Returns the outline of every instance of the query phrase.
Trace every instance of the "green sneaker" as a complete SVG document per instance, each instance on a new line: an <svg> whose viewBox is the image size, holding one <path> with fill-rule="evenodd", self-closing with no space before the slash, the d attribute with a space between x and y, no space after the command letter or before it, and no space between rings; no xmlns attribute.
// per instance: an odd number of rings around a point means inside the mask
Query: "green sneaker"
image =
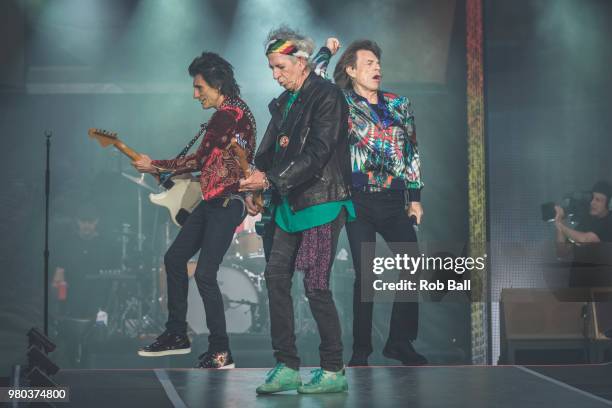
<svg viewBox="0 0 612 408"><path fill-rule="evenodd" d="M313 375L309 383L308 383L297 388L298 393L308 394L321 393L332 393L348 391L348 385L347 383L344 369L337 372L326 371L321 368L310 371Z"/></svg>
<svg viewBox="0 0 612 408"><path fill-rule="evenodd" d="M265 383L256 388L256 394L268 394L299 389L297 388L303 384L298 370L295 370L288 367L283 363L277 363L275 367L268 372Z"/></svg>

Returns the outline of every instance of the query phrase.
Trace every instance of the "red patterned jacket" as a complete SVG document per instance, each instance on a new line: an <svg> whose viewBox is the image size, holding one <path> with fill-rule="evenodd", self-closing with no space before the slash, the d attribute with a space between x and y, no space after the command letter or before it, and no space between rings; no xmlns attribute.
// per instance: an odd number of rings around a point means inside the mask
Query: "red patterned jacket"
<svg viewBox="0 0 612 408"><path fill-rule="evenodd" d="M209 200L227 196L238 191L239 179L244 177L236 156L227 148L232 138L236 137L243 142L248 162L252 162L255 149L256 133L256 126L254 118L247 105L240 98L226 98L218 110L212 115L197 151L182 158L170 160L153 160L151 164L161 172L170 172L172 176L192 172L201 172L200 181L203 200Z"/></svg>

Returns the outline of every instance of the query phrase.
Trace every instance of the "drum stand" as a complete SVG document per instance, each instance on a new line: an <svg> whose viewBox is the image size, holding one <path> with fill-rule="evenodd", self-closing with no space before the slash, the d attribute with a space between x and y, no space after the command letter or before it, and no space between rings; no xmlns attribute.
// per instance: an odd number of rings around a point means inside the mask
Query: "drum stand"
<svg viewBox="0 0 612 408"><path fill-rule="evenodd" d="M151 268L151 279L152 284L150 293L148 313L143 315L141 321L143 332L149 332L158 333L165 331L165 320L162 311L163 293L161 293L160 282L159 280L162 272L161 266ZM164 224L164 239L163 252L165 253L171 245L171 228L170 221L168 218ZM160 265L164 261L161 255L154 265ZM159 213L159 208L156 208L155 221L156 226ZM156 233L154 230L152 241L156 243Z"/></svg>
<svg viewBox="0 0 612 408"><path fill-rule="evenodd" d="M134 279L127 280L118 280L113 282L111 289L111 294L107 304L106 310L109 317L108 327L109 335L117 334L132 338L136 337L144 327L142 292L141 284ZM131 284L135 285L130 288Z"/></svg>
<svg viewBox="0 0 612 408"><path fill-rule="evenodd" d="M151 293L150 302L144 300L143 288L141 280L143 276L136 276L134 281L135 285L130 287L119 282L114 282L111 290L111 294L108 304L110 322L109 327L110 333L117 333L132 337L136 337L148 328L158 329L157 319L151 316L159 315L158 287L156 278L157 268L151 268ZM138 257L142 263L144 237L143 232L143 188L153 192L157 191L145 182L143 173L139 178L123 172L122 176L137 184L137 227L136 244ZM129 272L129 263L130 224L124 223L122 230L122 269L124 273ZM142 264L139 264L135 272L142 269ZM144 313L148 302L148 315ZM166 243L168 239L169 232L167 227Z"/></svg>

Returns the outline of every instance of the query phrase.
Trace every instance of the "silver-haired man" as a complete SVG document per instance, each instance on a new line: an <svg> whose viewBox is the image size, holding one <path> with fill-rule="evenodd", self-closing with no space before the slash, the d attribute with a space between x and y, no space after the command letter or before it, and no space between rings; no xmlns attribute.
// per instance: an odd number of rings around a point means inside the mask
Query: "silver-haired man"
<svg viewBox="0 0 612 408"><path fill-rule="evenodd" d="M240 181L242 190L253 191L270 188L273 193L274 213L273 240L265 275L269 298L272 343L277 364L268 374L264 384L257 388L257 393L266 394L297 389L301 393L343 392L348 389L344 371L340 323L329 285L330 272L340 231L346 222L356 218L350 195L351 174L348 141L348 107L340 89L311 71L309 60L314 48L314 42L285 26L269 34L266 44L266 53L273 77L286 91L269 104L271 119L255 158L256 171L248 179ZM291 287L292 276L296 268L304 271L304 283L307 298L321 337L320 352L321 368L315 370L309 383L302 385L299 373L300 360L297 355ZM251 212L255 211L252 201L247 199Z"/></svg>

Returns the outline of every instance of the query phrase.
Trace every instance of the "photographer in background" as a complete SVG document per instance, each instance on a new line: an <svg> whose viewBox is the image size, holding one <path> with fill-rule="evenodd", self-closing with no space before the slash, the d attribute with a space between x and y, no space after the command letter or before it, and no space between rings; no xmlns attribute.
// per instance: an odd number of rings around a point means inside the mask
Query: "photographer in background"
<svg viewBox="0 0 612 408"><path fill-rule="evenodd" d="M570 273L570 287L591 287L612 286L611 257L607 247L612 240L612 216L609 209L610 201L612 197L612 187L607 181L598 181L593 187L588 216L580 221L576 229L572 228L565 224L565 212L561 206L555 205L555 217L557 252L560 257L566 259L573 257L572 269Z"/></svg>

